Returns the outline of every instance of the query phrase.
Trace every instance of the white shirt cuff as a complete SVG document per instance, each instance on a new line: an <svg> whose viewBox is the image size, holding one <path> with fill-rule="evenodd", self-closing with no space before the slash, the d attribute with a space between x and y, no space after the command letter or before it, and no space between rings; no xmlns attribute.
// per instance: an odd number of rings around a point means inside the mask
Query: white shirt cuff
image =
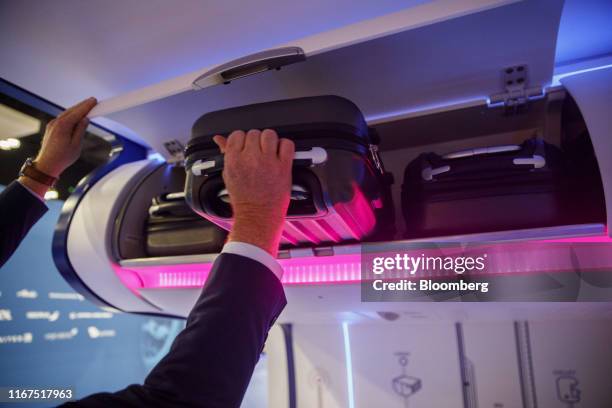
<svg viewBox="0 0 612 408"><path fill-rule="evenodd" d="M18 180L16 181L31 194L44 204L46 205L45 200L35 193L28 187L22 183Z"/></svg>
<svg viewBox="0 0 612 408"><path fill-rule="evenodd" d="M222 253L228 253L243 256L259 262L272 271L279 280L282 278L283 272L282 267L275 258L266 251L254 245L241 242L232 241L225 244L221 252Z"/></svg>

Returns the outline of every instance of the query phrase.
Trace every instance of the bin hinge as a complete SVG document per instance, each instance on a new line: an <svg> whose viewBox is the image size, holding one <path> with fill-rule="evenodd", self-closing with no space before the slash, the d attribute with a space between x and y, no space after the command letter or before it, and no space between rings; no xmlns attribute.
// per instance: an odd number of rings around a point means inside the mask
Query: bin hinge
<svg viewBox="0 0 612 408"><path fill-rule="evenodd" d="M168 161L168 163L178 163L183 162L185 158L184 153L184 147L180 141L175 139L164 142L164 146L170 155L172 157Z"/></svg>
<svg viewBox="0 0 612 408"><path fill-rule="evenodd" d="M517 65L503 69L501 75L504 91L496 94L490 95L488 102L489 108L504 107L506 114L515 114L524 111L527 107L530 100L544 97L545 93L542 86L529 86L529 78L527 65Z"/></svg>

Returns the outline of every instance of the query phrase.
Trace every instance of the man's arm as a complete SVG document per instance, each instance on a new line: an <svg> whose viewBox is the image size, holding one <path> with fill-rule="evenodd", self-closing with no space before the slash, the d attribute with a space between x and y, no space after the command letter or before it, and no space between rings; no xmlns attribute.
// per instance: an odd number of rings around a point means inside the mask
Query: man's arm
<svg viewBox="0 0 612 408"><path fill-rule="evenodd" d="M177 336L169 352L152 371L142 385L133 385L116 393L95 394L77 402L74 406L93 407L127 406L166 407L201 407L228 408L239 407L264 344L269 329L286 304L284 293L279 279L264 265L247 257L231 254L221 254L217 259L201 295L188 318L186 328Z"/></svg>
<svg viewBox="0 0 612 408"><path fill-rule="evenodd" d="M229 193L235 221L229 239L222 253L216 260L198 301L189 315L186 328L177 336L169 352L152 371L142 385L133 385L116 393L95 394L68 406L104 407L112 406L183 407L232 408L239 407L271 326L284 308L286 301L280 279L282 270L275 259L285 214L288 206L291 182L291 168L294 152L294 144L284 138L279 141L275 131L263 131L235 132L226 140L220 137L215 138L225 156L224 180Z"/></svg>
<svg viewBox="0 0 612 408"><path fill-rule="evenodd" d="M0 195L0 267L8 260L30 229L47 210L44 199L48 186L26 176L21 176L18 180L10 184ZM90 98L68 109L47 125L40 152L34 162L36 169L54 178L58 178L64 170L77 160L80 153L82 137L88 124L86 116L96 103L95 99Z"/></svg>

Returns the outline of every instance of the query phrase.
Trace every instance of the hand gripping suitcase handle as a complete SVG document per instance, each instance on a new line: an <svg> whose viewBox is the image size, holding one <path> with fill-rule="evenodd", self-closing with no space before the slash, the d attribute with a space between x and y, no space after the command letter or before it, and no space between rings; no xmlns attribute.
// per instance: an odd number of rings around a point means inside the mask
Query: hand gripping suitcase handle
<svg viewBox="0 0 612 408"><path fill-rule="evenodd" d="M296 151L293 162L293 166L305 167L309 167L327 162L328 156L327 152L324 148L318 147L313 147L308 150L302 151ZM200 175L222 170L224 162L224 155L219 155L207 160L198 160L193 163L191 167L191 171L194 176L200 176Z"/></svg>

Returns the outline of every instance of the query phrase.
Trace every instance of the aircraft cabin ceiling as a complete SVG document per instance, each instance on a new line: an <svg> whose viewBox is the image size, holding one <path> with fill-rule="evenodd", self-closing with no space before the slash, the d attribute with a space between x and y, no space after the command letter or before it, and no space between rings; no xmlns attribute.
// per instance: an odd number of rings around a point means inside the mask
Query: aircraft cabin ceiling
<svg viewBox="0 0 612 408"><path fill-rule="evenodd" d="M550 79L553 64L569 64L579 60L612 54L612 34L608 24L612 19L612 6L608 0L566 0L563 9L556 50L554 41L560 1L548 0L392 0L359 2L343 0L280 1L276 0L215 2L187 0L181 2L132 0L116 3L100 0L87 1L65 0L42 2L26 0L0 3L0 50L2 57L0 76L55 103L66 106L93 94L100 100L119 99L127 93L199 70L212 67L251 53L282 45L289 45L355 24L405 11L435 9L441 17L431 14L429 24L450 20L446 27L464 29L451 18L472 13L488 13L492 16L501 15L495 8L516 9L515 21L508 26L515 27L517 44L510 44L508 49L490 53L503 63L502 52L513 52L517 60L522 48L529 58L531 77L539 83ZM145 109L138 107L104 114L113 121L97 119L100 123L160 150L160 140L168 135L184 140L197 109L183 116L184 123L163 129L171 114L165 107L175 105L170 97L165 103L153 102ZM345 81L362 80L353 71L368 69L366 77L376 77L379 63L375 52L370 52L358 60L344 60L357 63L352 71L338 70L312 88L311 93L334 91L354 99L370 120L403 107L399 101L360 100L365 93L330 82L336 79ZM303 95L309 82L287 82L291 72L315 76L325 61L343 61L342 53L313 60L309 68L296 65L279 74L280 82L267 79L257 86L255 80L247 79L241 87L246 93L261 92L266 81L276 87L262 100ZM458 42L444 52L465 46L469 51L458 64L465 69L466 61L484 65L481 69L474 69L473 74L482 78L467 78L474 86L468 90L456 88L467 83L463 79L431 92L441 98L447 90L451 101L463 95L474 97L479 90L491 88L493 67L487 67L483 57L475 54L479 45ZM217 105L208 103L201 106L201 112L240 104L242 94L237 88L228 92L215 89L207 94L212 97L222 94L224 99ZM546 49L541 46L536 21L517 12L521 10L533 10L549 7L549 13L541 11L541 30L549 44ZM491 29L483 42L495 43L494 39L506 40L510 34L495 31L498 22L489 22ZM418 94L407 108L440 101ZM415 46L419 44L419 33L428 33L426 26L410 38ZM378 48L379 52L393 51L393 40ZM415 60L400 55L396 61L406 66ZM430 63L426 66L441 76L446 71ZM181 103L199 103L199 99L189 94ZM420 58L427 54L426 50L408 50ZM431 34L444 37L444 30L430 29ZM401 72L402 65L390 69L392 74ZM452 6L456 11L445 16L444 11ZM428 25L417 21L412 29ZM244 103L259 101L253 97L244 99ZM483 16L472 21L487 23ZM359 50L374 51L366 45ZM439 60L446 63L451 57Z"/></svg>

